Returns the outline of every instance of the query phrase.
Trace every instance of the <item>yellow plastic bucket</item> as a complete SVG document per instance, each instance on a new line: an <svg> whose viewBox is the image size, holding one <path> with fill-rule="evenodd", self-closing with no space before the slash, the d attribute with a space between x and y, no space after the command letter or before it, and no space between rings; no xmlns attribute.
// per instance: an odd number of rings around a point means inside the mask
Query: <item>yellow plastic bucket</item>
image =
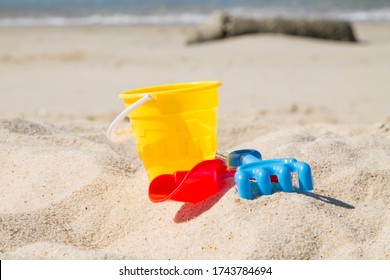
<svg viewBox="0 0 390 280"><path fill-rule="evenodd" d="M162 85L132 90L122 93L118 96L123 99L126 108L112 123L107 132L108 139L113 142L121 142L127 140L130 136L118 130L120 123L128 116L131 123L131 129L134 134L140 159L142 160L150 180L161 174L171 174L176 171L183 170L189 170L201 161L214 158L217 150L217 122L218 88L222 83L217 81L202 81L196 82Z"/></svg>

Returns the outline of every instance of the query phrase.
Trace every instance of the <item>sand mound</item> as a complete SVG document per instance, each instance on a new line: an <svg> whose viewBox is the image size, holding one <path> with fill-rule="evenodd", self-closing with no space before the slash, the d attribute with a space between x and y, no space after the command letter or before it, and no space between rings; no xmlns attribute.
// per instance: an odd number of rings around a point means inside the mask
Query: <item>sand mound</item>
<svg viewBox="0 0 390 280"><path fill-rule="evenodd" d="M122 145L110 145L105 138L106 122L84 120L51 124L20 119L0 119L0 175L2 179L0 213L0 258L7 258L67 258L89 259L93 258L189 259L376 259L390 259L389 234L390 217L388 206L390 201L389 182L390 138L387 124L376 126L361 126L329 124L279 125L275 127L259 122L251 129L245 129L245 119L232 130L231 123L220 123L221 149L227 152L239 148L251 148L260 150L265 158L294 157L311 165L316 189L311 193L277 193L250 201L239 199L233 182L228 190L198 204L186 204L171 202L152 205L147 196L148 180L136 153L133 141ZM237 140L240 131L245 132L245 137Z"/></svg>

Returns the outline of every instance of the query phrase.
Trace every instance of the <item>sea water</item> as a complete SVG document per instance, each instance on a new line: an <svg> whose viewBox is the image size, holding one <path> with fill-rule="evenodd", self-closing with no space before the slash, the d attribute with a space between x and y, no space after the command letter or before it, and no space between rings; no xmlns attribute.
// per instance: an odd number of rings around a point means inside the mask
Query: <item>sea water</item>
<svg viewBox="0 0 390 280"><path fill-rule="evenodd" d="M245 0L241 1L223 0L167 0L163 1L151 0L138 1L132 0L0 0L0 26L33 26L46 25L55 26L78 25L191 25L203 23L215 10L222 10L237 15L259 18L279 16L290 17L319 18L331 18L352 21L390 21L390 0L272 0Z"/></svg>

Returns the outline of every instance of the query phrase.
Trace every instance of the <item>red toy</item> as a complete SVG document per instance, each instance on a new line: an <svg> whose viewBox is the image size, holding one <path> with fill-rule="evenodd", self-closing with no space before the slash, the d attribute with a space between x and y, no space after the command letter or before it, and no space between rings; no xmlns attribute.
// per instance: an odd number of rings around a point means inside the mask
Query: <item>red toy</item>
<svg viewBox="0 0 390 280"><path fill-rule="evenodd" d="M168 200L196 203L201 201L219 192L223 188L225 179L229 176L233 176L236 170L228 170L224 161L220 159L205 160L198 164L189 171L178 171L172 174L166 174L158 176L150 183L149 190L149 197L152 202L162 202Z"/></svg>

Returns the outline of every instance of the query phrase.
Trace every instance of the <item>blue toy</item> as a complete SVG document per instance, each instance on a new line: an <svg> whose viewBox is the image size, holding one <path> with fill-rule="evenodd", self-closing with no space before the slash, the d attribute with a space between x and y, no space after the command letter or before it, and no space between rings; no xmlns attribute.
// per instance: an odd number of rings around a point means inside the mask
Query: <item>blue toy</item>
<svg viewBox="0 0 390 280"><path fill-rule="evenodd" d="M255 184L260 195L268 195L272 194L273 188L272 183L278 183L281 190L285 192L294 192L291 176L291 172L296 172L298 175L299 189L302 191L308 191L313 190L313 183L311 169L307 163L298 161L294 158L286 158L266 160L262 160L261 153L255 150L245 149L247 150L238 150L229 154L227 158L227 165L231 168L236 168L236 172L234 178L237 185L239 194L241 198L252 200L254 196L252 188L252 184Z"/></svg>

